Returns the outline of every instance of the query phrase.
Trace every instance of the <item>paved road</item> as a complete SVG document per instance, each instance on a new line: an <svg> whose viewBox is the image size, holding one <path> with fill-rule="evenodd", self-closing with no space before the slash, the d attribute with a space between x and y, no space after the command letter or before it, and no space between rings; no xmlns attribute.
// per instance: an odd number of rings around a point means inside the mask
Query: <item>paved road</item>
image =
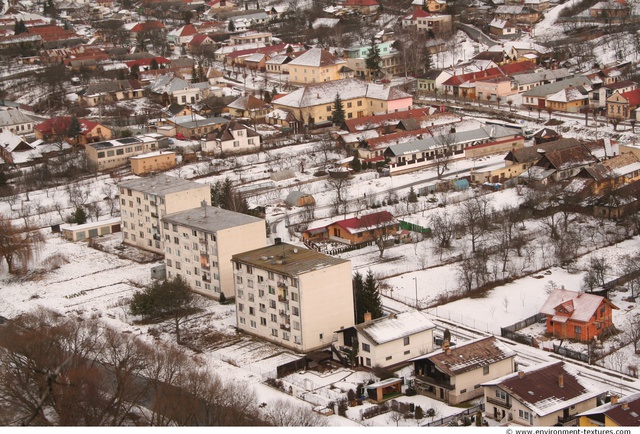
<svg viewBox="0 0 640 434"><path fill-rule="evenodd" d="M500 42L494 40L475 27L464 23L456 22L455 26L469 35L474 41L490 46L500 44Z"/></svg>

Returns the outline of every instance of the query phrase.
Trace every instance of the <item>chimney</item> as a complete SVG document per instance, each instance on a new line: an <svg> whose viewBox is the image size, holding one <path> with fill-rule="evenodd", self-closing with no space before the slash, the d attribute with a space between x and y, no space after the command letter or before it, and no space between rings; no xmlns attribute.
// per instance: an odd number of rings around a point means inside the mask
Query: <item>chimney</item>
<svg viewBox="0 0 640 434"><path fill-rule="evenodd" d="M565 387L564 386L564 378L563 374L559 374L558 377L558 386L561 388Z"/></svg>
<svg viewBox="0 0 640 434"><path fill-rule="evenodd" d="M620 398L616 395L612 395L610 399L610 403L614 405L617 404L618 404L618 399Z"/></svg>
<svg viewBox="0 0 640 434"><path fill-rule="evenodd" d="M624 410L628 410L629 408L629 406L627 402L625 402L621 404L621 408Z"/></svg>
<svg viewBox="0 0 640 434"><path fill-rule="evenodd" d="M445 350L445 354L448 356L449 355L451 355L452 351L450 347L447 347Z"/></svg>
<svg viewBox="0 0 640 434"><path fill-rule="evenodd" d="M520 370L519 372L518 370L518 378L523 378L525 377L525 373L524 372Z"/></svg>
<svg viewBox="0 0 640 434"><path fill-rule="evenodd" d="M364 315L364 322L367 322L372 320L372 316L371 312L365 312Z"/></svg>
<svg viewBox="0 0 640 434"><path fill-rule="evenodd" d="M281 238L277 237L279 238L275 238L274 241L276 245L282 244L280 243L282 242Z"/></svg>

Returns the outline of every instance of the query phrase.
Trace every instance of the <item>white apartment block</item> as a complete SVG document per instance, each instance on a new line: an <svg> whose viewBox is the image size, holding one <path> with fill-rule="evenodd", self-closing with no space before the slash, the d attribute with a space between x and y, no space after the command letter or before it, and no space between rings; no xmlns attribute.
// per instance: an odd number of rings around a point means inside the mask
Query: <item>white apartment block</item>
<svg viewBox="0 0 640 434"><path fill-rule="evenodd" d="M237 326L240 330L260 337L285 347L301 352L307 352L328 346L332 343L334 332L354 325L354 305L352 287L352 269L349 261L329 256L321 253L287 244L278 242L274 245L234 255L232 259L234 266Z"/></svg>
<svg viewBox="0 0 640 434"><path fill-rule="evenodd" d="M165 175L161 174L155 176L124 181L118 185L120 193L120 202L123 238L123 243L144 249L154 253L163 254L164 250L161 233L161 218L168 214L198 207L204 202L210 206L211 200L210 186Z"/></svg>
<svg viewBox="0 0 640 434"><path fill-rule="evenodd" d="M194 291L206 296L219 300L221 292L228 298L234 297L234 275L231 261L232 255L266 246L266 228L264 220L244 214L209 206L194 208L162 217L167 277L182 276Z"/></svg>

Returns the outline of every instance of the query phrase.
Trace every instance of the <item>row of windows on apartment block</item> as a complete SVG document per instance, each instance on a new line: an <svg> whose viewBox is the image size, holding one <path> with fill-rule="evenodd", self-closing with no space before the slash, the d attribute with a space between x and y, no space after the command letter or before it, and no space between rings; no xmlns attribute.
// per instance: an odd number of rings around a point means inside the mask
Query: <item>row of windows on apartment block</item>
<svg viewBox="0 0 640 434"><path fill-rule="evenodd" d="M296 278L286 276L277 274L271 271L267 271L267 279L271 281L276 281L286 284L288 284L296 289L298 286L298 279ZM243 264L236 261L234 267L238 272L243 271L247 272L245 273L253 276L253 267L247 264ZM257 279L258 283L264 283L264 276L257 275ZM241 280L237 283L242 283L242 278Z"/></svg>
<svg viewBox="0 0 640 434"><path fill-rule="evenodd" d="M254 307L249 307L247 311L243 303L238 303L238 312L243 313L247 312L251 316L256 316L256 311ZM274 323L278 323L278 316L272 312L270 315L270 322ZM300 330L300 323L297 321L292 321L293 330ZM262 326L267 326L267 321L266 317L260 317L260 322ZM296 307L292 311L292 315L299 316L299 311ZM260 311L263 313L268 313L265 311Z"/></svg>
<svg viewBox="0 0 640 434"><path fill-rule="evenodd" d="M137 236L134 234L129 234L128 232L124 231L123 232L123 237L125 240L129 240L129 239L133 242L137 242ZM147 246L152 247L155 245L155 248L160 248L160 243L156 239L155 243L152 239L147 239ZM140 238L143 239L145 238L143 232L140 232L139 235Z"/></svg>
<svg viewBox="0 0 640 434"><path fill-rule="evenodd" d="M152 205L155 205L156 197L155 195L150 195L144 192L143 196L145 201L149 201L150 200ZM125 189L124 187L120 187L120 194L123 195L132 196L133 190L129 189ZM141 205L141 200L139 196L136 199L136 203ZM164 198L159 198L160 204L164 204Z"/></svg>
<svg viewBox="0 0 640 434"><path fill-rule="evenodd" d="M218 286L214 285L213 286L209 283L204 282L204 288L204 289L210 291L213 289L213 292L220 294L220 289ZM195 281L195 286L198 288L202 288L203 284L203 283L198 280ZM175 274L171 271L167 271L167 276L171 279L174 275ZM178 272L176 275L179 274Z"/></svg>
<svg viewBox="0 0 640 434"><path fill-rule="evenodd" d="M286 331L283 331L281 337L285 341L290 341L291 337L290 333ZM293 335L294 343L299 345L302 344L300 335ZM275 337L279 337L279 330L275 328L271 328L271 336ZM254 320L249 320L249 326L253 329L257 329L257 322ZM246 318L241 316L239 319L239 323L246 326L247 323ZM265 321L264 325L266 325L266 319L261 317L261 321L263 318Z"/></svg>
<svg viewBox="0 0 640 434"><path fill-rule="evenodd" d="M255 301L255 295L251 292L247 292L247 300L252 303L256 302ZM290 292L292 302L299 302L298 294L295 292ZM276 309L276 299L269 299L269 308ZM237 295L238 299L244 299L244 291L241 289L237 289ZM263 303L259 303L259 308L261 312L266 312L267 306ZM259 290L258 298L264 298L265 294L265 290ZM268 291L270 295L275 295L275 289L270 286ZM292 307L298 312L298 308L295 306Z"/></svg>

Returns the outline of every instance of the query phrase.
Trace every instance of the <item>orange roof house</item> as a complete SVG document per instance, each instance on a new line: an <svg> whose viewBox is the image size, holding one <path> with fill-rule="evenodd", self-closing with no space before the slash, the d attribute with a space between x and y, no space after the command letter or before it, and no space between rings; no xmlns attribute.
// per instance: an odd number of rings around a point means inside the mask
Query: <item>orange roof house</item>
<svg viewBox="0 0 640 434"><path fill-rule="evenodd" d="M601 334L608 328L613 326L612 317L612 309L619 309L606 298L593 294L570 291L563 289L554 289L539 312L547 316L546 323L547 333L563 339L567 338L583 341L588 341Z"/></svg>
<svg viewBox="0 0 640 434"><path fill-rule="evenodd" d="M35 126L34 131L37 139L46 140L59 138L65 140L71 144L82 145L89 143L107 140L111 139L113 134L111 129L99 123L79 118L78 120L81 127L81 133L76 137L68 137L67 135L71 122L71 117L67 116L56 117L51 118Z"/></svg>
<svg viewBox="0 0 640 434"><path fill-rule="evenodd" d="M311 229L307 230L303 235L304 239L317 240L327 238L339 242L347 244L358 244L375 240L380 237L382 231L389 235L398 231L398 223L395 219L392 214L387 211L379 212L338 221L332 223L323 228Z"/></svg>

